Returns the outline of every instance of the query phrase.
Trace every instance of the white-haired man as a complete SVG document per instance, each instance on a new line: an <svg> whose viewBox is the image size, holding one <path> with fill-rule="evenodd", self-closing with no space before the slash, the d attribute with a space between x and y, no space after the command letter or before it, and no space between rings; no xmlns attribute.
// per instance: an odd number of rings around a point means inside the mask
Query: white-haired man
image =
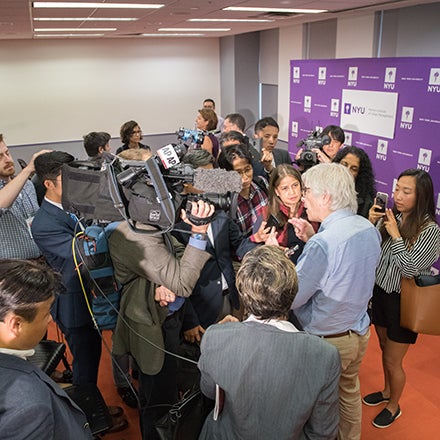
<svg viewBox="0 0 440 440"><path fill-rule="evenodd" d="M340 395L340 419L338 439L360 439L361 431L361 401L358 374L361 362L365 353L370 335L369 328L370 321L367 312L368 303L372 293L375 277L375 270L380 256L380 236L377 230L363 217L356 215L357 203L354 180L346 168L338 164L320 164L311 168L302 176L304 184L303 198L309 221L320 221L321 225L316 235L310 224L302 219L292 219L297 236L307 242L297 265L299 284L299 291L292 305L295 314L305 331L320 336L337 348L340 355L342 367L339 387Z"/></svg>

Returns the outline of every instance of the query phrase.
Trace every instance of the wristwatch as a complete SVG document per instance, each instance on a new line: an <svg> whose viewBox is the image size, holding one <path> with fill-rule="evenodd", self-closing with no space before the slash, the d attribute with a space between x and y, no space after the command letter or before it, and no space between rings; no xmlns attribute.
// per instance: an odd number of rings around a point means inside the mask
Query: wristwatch
<svg viewBox="0 0 440 440"><path fill-rule="evenodd" d="M204 233L193 233L192 232L191 237L198 240L206 240L206 235L208 234Z"/></svg>

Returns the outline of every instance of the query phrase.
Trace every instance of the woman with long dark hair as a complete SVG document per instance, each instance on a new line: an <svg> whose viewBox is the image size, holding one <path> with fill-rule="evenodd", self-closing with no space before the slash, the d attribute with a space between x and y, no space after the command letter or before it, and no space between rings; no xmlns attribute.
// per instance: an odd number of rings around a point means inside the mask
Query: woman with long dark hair
<svg viewBox="0 0 440 440"><path fill-rule="evenodd" d="M354 146L346 146L338 151L332 162L340 163L349 169L355 180L355 188L357 193L358 209L357 214L362 216L368 218L370 208L373 205L376 192L375 185L374 174L370 160L366 152L363 150Z"/></svg>
<svg viewBox="0 0 440 440"><path fill-rule="evenodd" d="M410 169L401 173L398 178L394 192L394 209L385 209L385 214L378 211L379 206L375 204L370 210L369 218L373 223L377 223L382 236L382 253L376 273L376 284L373 291L372 308L372 320L376 330L382 352L382 360L384 376L384 390L369 394L363 398L363 403L372 407L386 402L386 407L373 419L373 425L379 428L384 428L392 424L402 413L398 404L405 385L406 378L402 363L410 345L416 342L417 334L400 326L400 285L402 277L409 278L418 275L429 275L432 264L438 260L440 252L440 229L436 222L433 183L428 173L418 169Z"/></svg>
<svg viewBox="0 0 440 440"><path fill-rule="evenodd" d="M289 219L296 217L307 218L302 199L302 194L303 186L300 172L291 165L281 164L276 167L272 172L269 187L268 197L269 199L269 209L266 217L267 225L276 227L277 231L277 240L280 246L287 247L293 250L290 258L295 264L306 244L296 236L294 227L289 223ZM318 228L318 223L312 222L315 232ZM271 220L275 220L274 224Z"/></svg>

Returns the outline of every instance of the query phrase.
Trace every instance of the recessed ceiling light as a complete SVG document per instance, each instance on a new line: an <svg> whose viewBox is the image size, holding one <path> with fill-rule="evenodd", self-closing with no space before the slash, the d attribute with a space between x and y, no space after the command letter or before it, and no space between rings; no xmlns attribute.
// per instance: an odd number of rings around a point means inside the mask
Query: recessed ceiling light
<svg viewBox="0 0 440 440"><path fill-rule="evenodd" d="M50 37L54 38L59 37L101 37L105 35L103 34L36 34L35 37Z"/></svg>
<svg viewBox="0 0 440 440"><path fill-rule="evenodd" d="M156 9L160 8L164 6L164 4L147 4L125 3L100 3L92 2L94 3L80 2L33 2L32 4L34 8L84 8L93 9L97 8L110 9Z"/></svg>
<svg viewBox="0 0 440 440"><path fill-rule="evenodd" d="M232 30L229 28L159 28L158 31L169 31L174 32L172 31L181 32L226 32Z"/></svg>
<svg viewBox="0 0 440 440"><path fill-rule="evenodd" d="M49 21L136 21L139 19L137 18L109 18L87 17L79 17L72 18L74 17L52 18L46 17L44 18L33 18L34 21L40 21L44 22Z"/></svg>
<svg viewBox="0 0 440 440"><path fill-rule="evenodd" d="M186 36L184 37L193 36L202 36L205 34L199 33L165 33L161 34L142 34L142 36L149 37L162 37L167 36L165 37L172 36Z"/></svg>
<svg viewBox="0 0 440 440"><path fill-rule="evenodd" d="M276 20L264 19L188 19L187 22L252 22L258 23L267 22L273 22Z"/></svg>
<svg viewBox="0 0 440 440"><path fill-rule="evenodd" d="M104 32L115 31L118 29L116 28L35 28L34 31L37 32L91 32L95 31Z"/></svg>
<svg viewBox="0 0 440 440"><path fill-rule="evenodd" d="M255 12L270 12L293 13L299 13L297 14L303 13L307 14L308 13L319 13L328 12L327 10L309 9L278 8L262 7L226 7L221 10L230 11Z"/></svg>

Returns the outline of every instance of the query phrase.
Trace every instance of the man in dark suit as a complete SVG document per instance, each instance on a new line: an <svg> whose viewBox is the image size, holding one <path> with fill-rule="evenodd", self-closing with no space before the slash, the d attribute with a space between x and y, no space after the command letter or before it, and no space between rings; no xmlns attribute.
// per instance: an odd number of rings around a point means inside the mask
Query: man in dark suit
<svg viewBox="0 0 440 440"><path fill-rule="evenodd" d="M226 314L230 313L232 308L239 310L240 304L235 284L235 273L231 257L235 254L241 257L256 245L245 238L236 223L222 211L217 211L207 229L207 244L206 251L210 253L211 257L205 264L198 280L190 297L185 303L185 313L182 327L185 339L190 342L200 341L205 329L219 320ZM208 169L213 167L208 157L203 161L198 151L186 153L184 161L195 168L199 167ZM176 238L184 244L188 243L188 234L175 233ZM198 189L186 184L184 192L189 193L201 193ZM189 225L182 222L176 226L177 230L189 230Z"/></svg>
<svg viewBox="0 0 440 440"><path fill-rule="evenodd" d="M34 239L48 263L52 268L61 273L65 292L58 296L52 308L52 316L65 336L73 357L73 385L79 385L92 383L97 384L98 369L101 353L101 341L100 336L93 326L92 321L78 277L72 251L72 240L75 234L81 230L80 222L63 209L61 203L62 192L61 169L63 164L73 161L74 157L65 152L56 151L39 156L35 162L35 167L37 175L46 188L46 195L32 223L32 232Z"/></svg>
<svg viewBox="0 0 440 440"><path fill-rule="evenodd" d="M26 360L35 353L33 349L43 337L47 330L47 326L51 319L50 310L59 287L59 277L44 265L33 261L17 260L3 260L0 266L0 387L2 394L0 401L0 418L1 436L3 440L25 438L56 440L84 440L93 438L86 417L79 407L69 398L65 392L42 371Z"/></svg>
<svg viewBox="0 0 440 440"><path fill-rule="evenodd" d="M273 118L269 117L265 117L256 122L254 127L255 137L261 141L261 155L262 153L261 162L263 163L265 171L270 174L273 168L281 164L289 164L293 163L287 150L275 148L277 143L279 131L279 126Z"/></svg>

